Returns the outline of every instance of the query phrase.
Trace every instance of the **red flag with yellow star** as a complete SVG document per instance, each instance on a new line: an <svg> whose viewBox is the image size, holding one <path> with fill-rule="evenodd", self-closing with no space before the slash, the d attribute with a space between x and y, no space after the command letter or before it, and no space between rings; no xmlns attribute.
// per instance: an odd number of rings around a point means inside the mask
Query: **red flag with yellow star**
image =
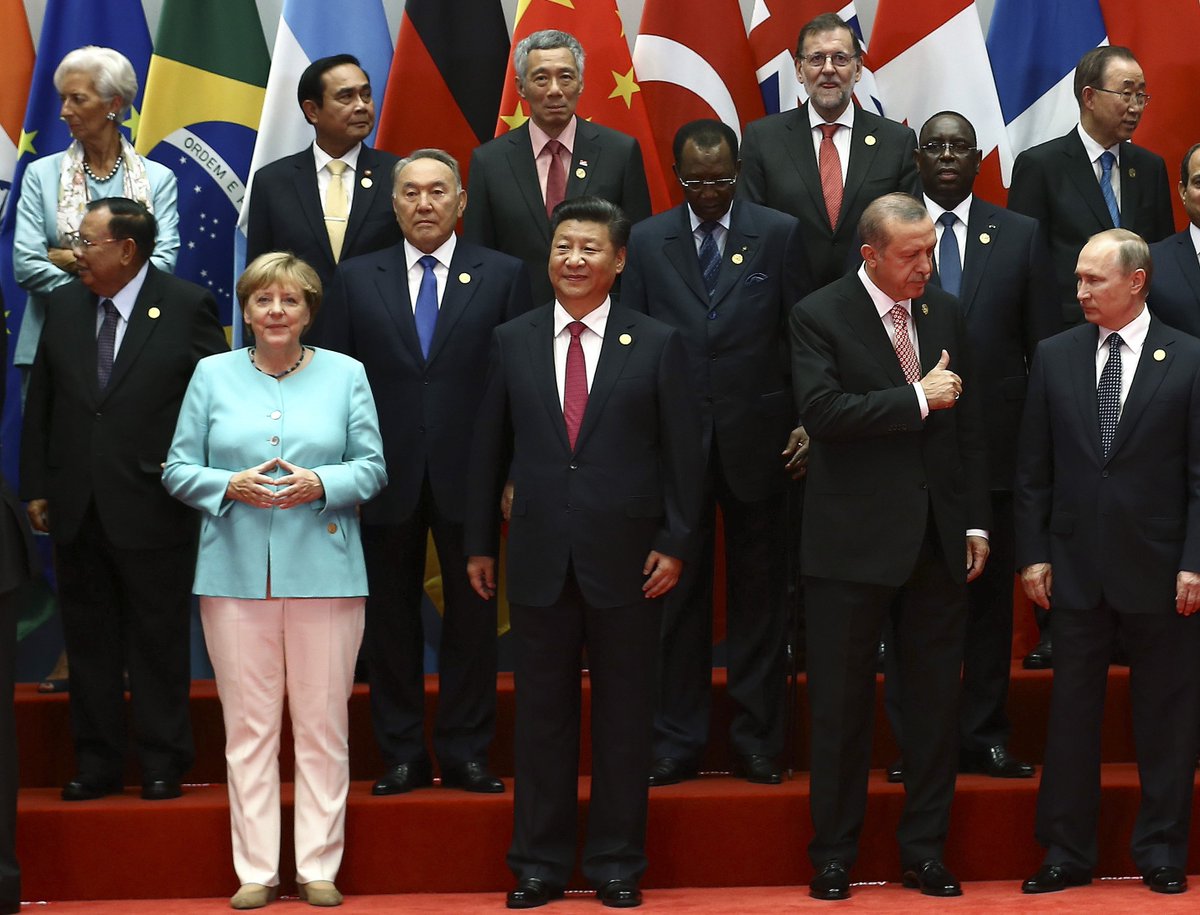
<svg viewBox="0 0 1200 915"><path fill-rule="evenodd" d="M526 36L544 29L557 29L574 35L584 47L585 59L583 89L576 112L576 116L634 136L642 148L647 181L654 211L659 212L671 207L671 199L655 149L655 140L643 98L635 77L628 40L616 0L517 0L512 39L513 47ZM528 119L529 107L517 93L511 56L506 71L504 88L496 130L496 137L520 126Z"/></svg>

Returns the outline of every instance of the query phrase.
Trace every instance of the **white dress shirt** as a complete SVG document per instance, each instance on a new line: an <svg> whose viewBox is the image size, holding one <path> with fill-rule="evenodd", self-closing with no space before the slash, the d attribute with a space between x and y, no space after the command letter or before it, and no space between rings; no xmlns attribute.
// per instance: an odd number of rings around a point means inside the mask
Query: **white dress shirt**
<svg viewBox="0 0 1200 915"><path fill-rule="evenodd" d="M1116 160L1111 171L1111 182L1119 213L1121 209L1120 142L1104 148L1086 132L1081 124L1077 126L1077 130L1093 168L1093 172L1098 184L1102 174L1102 167L1099 160L1104 152L1110 152L1115 156Z"/></svg>
<svg viewBox="0 0 1200 915"><path fill-rule="evenodd" d="M732 206L717 222L717 226L712 232L719 254L723 255L726 240L730 227L730 217ZM694 243L698 255L706 234L699 229L703 221L693 212L689 204L688 211Z"/></svg>
<svg viewBox="0 0 1200 915"><path fill-rule="evenodd" d="M958 245L960 268L965 267L965 249L967 241L967 227L973 195L969 194L952 211L957 217L953 227L954 234ZM945 228L939 220L946 210L926 195L924 199L926 208L934 222L936 237L934 253L940 275L941 270L940 261L941 251L940 247Z"/></svg>
<svg viewBox="0 0 1200 915"><path fill-rule="evenodd" d="M1200 258L1200 227L1198 227L1194 224L1189 224L1189 231L1193 249L1197 254L1198 258Z"/></svg>
<svg viewBox="0 0 1200 915"><path fill-rule="evenodd" d="M431 254L437 261L433 268L437 293L437 302L439 310L445 291L448 278L449 265L456 247L456 236L452 233L444 243ZM407 270L407 277L411 305L415 314L417 298L424 273L424 268L418 261L425 254L413 246L405 238L403 245Z"/></svg>
<svg viewBox="0 0 1200 915"><path fill-rule="evenodd" d="M1150 321L1150 312L1144 305L1139 314L1123 327L1116 330L1120 335L1122 343L1119 349L1122 371L1120 397L1120 405L1122 409L1130 389L1144 345ZM1108 338L1115 330L1099 325L1098 340L1095 358L1095 371L1097 387L1104 367L1109 357Z"/></svg>
<svg viewBox="0 0 1200 915"><path fill-rule="evenodd" d="M808 108L812 140L814 145L814 153L819 164L820 158L820 146L823 139L823 132L818 128L827 123L837 123L842 128L834 133L833 143L838 155L841 171L843 188L845 184L850 154L855 105L852 100L840 116L833 122L826 122L810 103Z"/></svg>
<svg viewBox="0 0 1200 915"><path fill-rule="evenodd" d="M138 296L147 276L149 264L147 261L138 272L124 287L110 298L120 315L117 325L113 350L114 361L119 350L128 326ZM96 336L98 337L106 313L100 303L107 297L100 296L97 300Z"/></svg>
<svg viewBox="0 0 1200 915"><path fill-rule="evenodd" d="M587 329L580 333L579 337L584 356L587 385L590 394L603 342L603 338L611 306L611 299L606 297L602 304L580 319ZM563 403L564 398L567 355L572 333L566 328L576 319L571 317L560 303L556 300L553 311L554 331L554 358L557 389L560 407Z"/></svg>

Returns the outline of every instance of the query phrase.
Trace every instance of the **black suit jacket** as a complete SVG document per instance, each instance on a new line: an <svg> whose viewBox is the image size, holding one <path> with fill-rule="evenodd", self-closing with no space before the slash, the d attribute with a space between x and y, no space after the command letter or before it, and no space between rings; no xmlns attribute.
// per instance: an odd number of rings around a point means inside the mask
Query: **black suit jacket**
<svg viewBox="0 0 1200 915"><path fill-rule="evenodd" d="M1165 323L1200 338L1200 264L1189 228L1150 246L1153 267L1148 302L1153 314Z"/></svg>
<svg viewBox="0 0 1200 915"><path fill-rule="evenodd" d="M685 352L678 332L649 317L613 304L576 446L569 447L556 381L553 351L553 304L501 325L494 334L483 402L478 415L468 486L465 546L468 555L497 555L499 494L507 476L515 485L507 549L507 592L510 602L538 607L555 604L571 570L588 605L600 608L632 605L643 599L643 565L651 549L691 562L699 508L702 467L697 409L689 387Z"/></svg>
<svg viewBox="0 0 1200 915"><path fill-rule="evenodd" d="M716 290L711 301L705 289L686 203L640 223L633 228L621 290L621 303L679 329L687 349L693 395L700 403L703 426L702 452L709 455L713 436L717 438L723 471L737 498L750 503L782 490L786 481L779 456L797 419L791 388L786 323L792 306L811 290L805 247L796 218L747 201L737 201L733 206Z"/></svg>
<svg viewBox="0 0 1200 915"><path fill-rule="evenodd" d="M1090 236L1114 227L1094 171L1076 128L1064 136L1025 150L1016 158L1008 200L1009 209L1036 218L1046 231L1051 247L1064 322L1071 326L1084 320L1076 298L1075 269L1079 253ZM1131 143L1120 144L1121 224L1151 242L1159 241L1175 231L1165 161L1155 153Z"/></svg>
<svg viewBox="0 0 1200 915"><path fill-rule="evenodd" d="M967 222L967 238L959 298L964 311L976 382L979 386L986 425L991 489L1011 490L1014 470L1016 445L1029 368L1038 342L1061 329L1061 315L1054 289L1053 267L1044 233L1036 221L976 197L972 201ZM953 357L950 369L958 371Z"/></svg>
<svg viewBox="0 0 1200 915"><path fill-rule="evenodd" d="M1152 318L1107 461L1102 456L1098 420L1096 361L1098 330L1094 325L1078 326L1041 343L1033 367L1021 433L1014 500L1019 567L1050 561L1053 572L1052 606L1078 610L1096 607L1102 599L1120 612L1175 612L1175 581L1178 570L1200 571L1200 342Z"/></svg>
<svg viewBox="0 0 1200 915"><path fill-rule="evenodd" d="M905 583L915 566L924 539L927 520L932 516L952 580L965 583L965 531L990 528L986 451L978 391L971 368L964 315L956 299L932 285L913 301L922 372L932 370L944 348L950 355L950 368L963 376L963 396L952 409L932 411L922 422L917 395L905 379L895 352L874 305L857 274L849 274L798 303L791 316L793 375L797 402L811 438L801 544L801 568L804 575L896 587Z"/></svg>
<svg viewBox="0 0 1200 915"><path fill-rule="evenodd" d="M49 296L46 321L30 378L22 434L20 491L22 499L48 498L51 534L57 543L72 543L91 502L112 544L125 549L151 549L182 545L194 536L195 514L181 502L169 496L161 483L161 472L175 429L179 408L196 363L203 357L229 349L211 293L150 266L113 365L109 383L102 393L97 383L97 297L77 279L55 290Z"/></svg>
<svg viewBox="0 0 1200 915"><path fill-rule="evenodd" d="M319 193L313 151L311 147L263 166L255 173L247 227L247 263L263 253L279 250L290 251L311 265L325 286L329 284L336 266L324 221L323 203ZM398 244L402 237L391 204L392 170L398 159L394 154L363 145L359 154L341 261ZM364 179L369 179L371 187L363 187Z"/></svg>
<svg viewBox="0 0 1200 915"><path fill-rule="evenodd" d="M793 215L800 220L808 251L813 281L818 288L844 275L858 221L866 207L878 197L895 191L919 194L919 180L912 154L917 144L914 132L908 127L858 108L855 112L842 204L836 230L829 225L813 143L807 103L799 108L754 121L746 127L741 151L742 164L738 188L739 196Z"/></svg>
<svg viewBox="0 0 1200 915"><path fill-rule="evenodd" d="M399 524L415 511L426 473L441 514L460 523L464 515L464 493L473 427L481 398L493 328L532 308L527 272L520 260L459 240L455 248L427 361L421 353L410 297L403 244L351 260L338 266L330 292L324 344L364 362L379 414L389 481L382 493L362 507L363 520L375 524Z"/></svg>
<svg viewBox="0 0 1200 915"><path fill-rule="evenodd" d="M463 220L464 237L472 242L518 257L527 262L535 302L540 304L554 299L548 276L550 225L536 170L527 123L474 149L470 165L468 201ZM635 138L600 125L578 119L571 166L567 174L566 199L593 194L619 205L634 223L651 215L651 208L641 149Z"/></svg>

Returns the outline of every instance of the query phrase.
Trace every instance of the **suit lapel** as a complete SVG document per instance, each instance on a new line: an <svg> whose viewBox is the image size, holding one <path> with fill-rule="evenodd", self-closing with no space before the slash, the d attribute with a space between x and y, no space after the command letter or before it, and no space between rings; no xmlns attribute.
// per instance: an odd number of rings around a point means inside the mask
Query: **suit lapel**
<svg viewBox="0 0 1200 915"><path fill-rule="evenodd" d="M744 208L739 208L735 203L730 219L730 228L726 237L723 256L716 287L712 300L712 306L716 307L727 297L729 293L745 280L746 273L756 252L759 233L753 218Z"/></svg>
<svg viewBox="0 0 1200 915"><path fill-rule="evenodd" d="M599 142L599 133L592 124L578 119L571 165L567 175L567 181L565 195L568 199L587 194L587 190L593 171L598 167L604 151Z"/></svg>
<svg viewBox="0 0 1200 915"><path fill-rule="evenodd" d="M579 452L584 446L592 430L598 422L606 401L637 343L636 318L627 312L621 313L614 307L610 312L600 353L582 422L576 442L575 452ZM630 343L620 343L618 338L625 334L632 338Z"/></svg>
<svg viewBox="0 0 1200 915"><path fill-rule="evenodd" d="M1085 325L1074 336L1074 346L1069 357L1071 361L1070 374L1073 381L1081 424L1085 436L1091 443L1098 462L1103 462L1103 453L1100 438L1097 392L1096 353L1098 342L1098 329L1091 325Z"/></svg>
<svg viewBox="0 0 1200 915"><path fill-rule="evenodd" d="M893 385L898 386L907 383L895 350L884 327L874 303L857 275L848 275L846 279L848 291L845 313L857 332L857 338L882 368Z"/></svg>
<svg viewBox="0 0 1200 915"><path fill-rule="evenodd" d="M1000 231L992 215L993 209L976 198L972 202L968 216L967 233L962 279L959 297L965 312L969 312L983 277L987 274L987 265L991 254L999 240ZM985 236L988 239L986 243L982 240Z"/></svg>
<svg viewBox="0 0 1200 915"><path fill-rule="evenodd" d="M794 163L816 211L818 223L828 228L828 217L820 181L819 168L813 145L812 130L809 124L809 103L805 102L790 118L787 126L795 135L792 141L786 143L786 148Z"/></svg>
<svg viewBox="0 0 1200 915"><path fill-rule="evenodd" d="M461 241L456 244L454 255L448 267L448 274L427 362L433 363L458 322L465 312L471 299L483 281L479 258L471 258L463 253L463 246Z"/></svg>
<svg viewBox="0 0 1200 915"><path fill-rule="evenodd" d="M934 368L940 358L943 348L950 354L950 371L954 370L953 340L947 332L950 326L947 321L946 309L954 307L947 303L930 301L928 296L924 294L911 300L912 314L917 331L917 338L920 352L919 357L922 376ZM893 353L893 358L898 365L899 361Z"/></svg>
<svg viewBox="0 0 1200 915"><path fill-rule="evenodd" d="M532 147L527 124L507 134L508 143L506 153L510 169L512 173L516 192L525 202L534 225L538 227L543 243L548 245L550 241L549 223L532 151Z"/></svg>
<svg viewBox="0 0 1200 915"><path fill-rule="evenodd" d="M1185 230L1176 236L1178 240L1177 245L1172 249L1179 262L1181 271L1197 300L1200 300L1200 261L1197 257L1191 238L1190 230Z"/></svg>
<svg viewBox="0 0 1200 915"><path fill-rule="evenodd" d="M862 116L860 111L855 117L852 131L848 163L844 188L842 205L839 217L839 228L842 224L843 216L853 208L854 201L861 189L866 176L871 169L879 147L876 135L877 123Z"/></svg>
<svg viewBox="0 0 1200 915"><path fill-rule="evenodd" d="M410 295L404 248L402 244L394 246L391 260L380 267L375 279L379 297L414 362L419 365L425 363L415 325L413 305Z"/></svg>
<svg viewBox="0 0 1200 915"><path fill-rule="evenodd" d="M1137 365L1137 369L1123 407L1110 451L1110 459L1117 454L1123 444L1129 437L1154 397L1173 360L1172 338L1160 323L1152 318ZM1156 358L1156 354L1161 354L1163 358Z"/></svg>
<svg viewBox="0 0 1200 915"><path fill-rule="evenodd" d="M709 297L705 288L692 232L689 213L686 203L677 208L680 218L676 224L677 230L674 234L666 235L663 240L663 254L698 300L699 304L707 310L710 304Z"/></svg>
<svg viewBox="0 0 1200 915"><path fill-rule="evenodd" d="M319 240L324 253L332 265L334 261L333 254L325 224L322 202L320 198L313 155L310 148L296 155L293 160L295 171L293 175L293 182L295 197L303 218L309 225L311 235Z"/></svg>
<svg viewBox="0 0 1200 915"><path fill-rule="evenodd" d="M1076 186L1080 195L1099 224L1106 229L1114 226L1094 172L1092 163L1088 158L1082 141L1074 130L1068 135L1069 139L1064 151L1066 158L1065 171ZM1121 190L1124 197L1124 183Z"/></svg>
<svg viewBox="0 0 1200 915"><path fill-rule="evenodd" d="M117 388L125 377L156 329L163 309L169 306L163 301L156 271L151 267L135 302L122 342L114 360L112 372L107 387L100 397L101 401Z"/></svg>
<svg viewBox="0 0 1200 915"><path fill-rule="evenodd" d="M97 345L98 297L81 284L77 284L78 293L75 301L68 306L76 312L75 318L65 323L71 336L71 350L78 354L76 365L83 382L78 386L78 390L92 392L93 402L98 402L101 396L98 385L97 368L98 363ZM110 374L110 387L112 378Z"/></svg>
<svg viewBox="0 0 1200 915"><path fill-rule="evenodd" d="M529 364L535 389L540 392L549 421L564 452L570 452L562 406L559 398L554 359L554 334L553 305L536 310L529 318L529 330L527 335Z"/></svg>
<svg viewBox="0 0 1200 915"><path fill-rule="evenodd" d="M342 251L351 251L354 242L378 193L391 187L390 175L386 176L376 174L377 164L374 150L365 145L361 147L354 176L350 211ZM363 187L363 181L369 179L371 187Z"/></svg>

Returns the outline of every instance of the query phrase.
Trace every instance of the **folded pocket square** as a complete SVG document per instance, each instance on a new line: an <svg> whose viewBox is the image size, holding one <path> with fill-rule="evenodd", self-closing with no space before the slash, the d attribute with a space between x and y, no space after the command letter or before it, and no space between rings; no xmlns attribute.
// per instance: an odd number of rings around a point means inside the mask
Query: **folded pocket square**
<svg viewBox="0 0 1200 915"><path fill-rule="evenodd" d="M757 272L745 277L744 285L748 286L757 284L768 280L769 278L767 274L761 272Z"/></svg>

